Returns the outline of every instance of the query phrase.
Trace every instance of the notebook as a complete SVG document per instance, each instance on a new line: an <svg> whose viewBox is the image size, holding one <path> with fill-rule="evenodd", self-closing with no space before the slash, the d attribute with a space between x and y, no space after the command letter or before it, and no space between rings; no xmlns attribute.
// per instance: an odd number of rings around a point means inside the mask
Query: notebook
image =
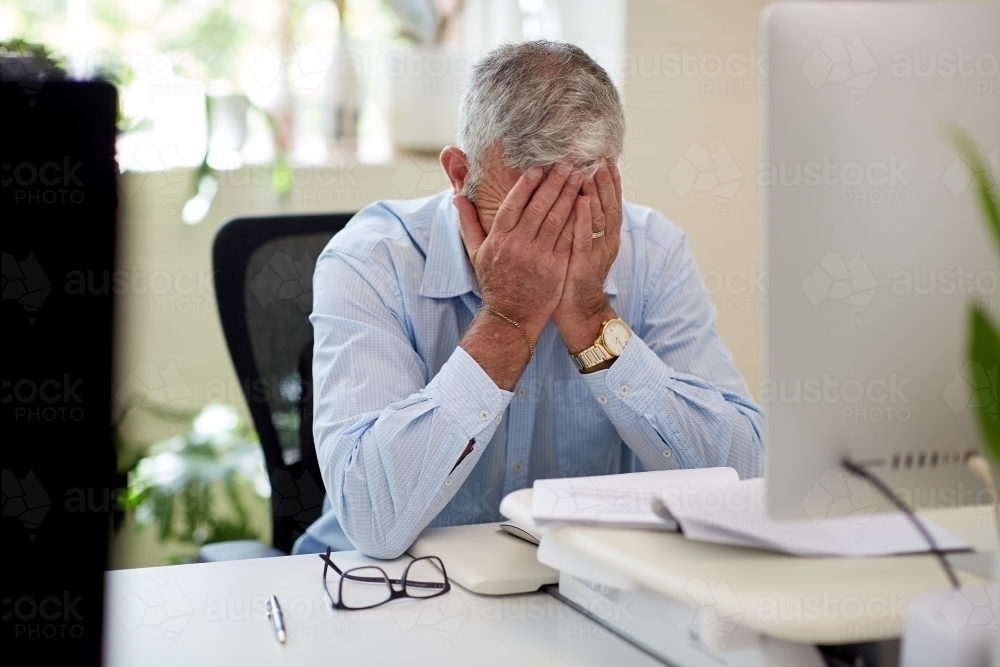
<svg viewBox="0 0 1000 667"><path fill-rule="evenodd" d="M707 468L648 472L590 477L537 480L534 484L531 509L532 519L539 527L574 524L601 527L681 531L687 539L782 552L799 556L871 557L928 552L930 548L925 538L908 517L900 513L857 512L849 516L790 521L773 520L767 515L765 479L759 478L741 481L733 468ZM968 543L946 530L924 519L919 519L941 551L963 551L971 549Z"/></svg>

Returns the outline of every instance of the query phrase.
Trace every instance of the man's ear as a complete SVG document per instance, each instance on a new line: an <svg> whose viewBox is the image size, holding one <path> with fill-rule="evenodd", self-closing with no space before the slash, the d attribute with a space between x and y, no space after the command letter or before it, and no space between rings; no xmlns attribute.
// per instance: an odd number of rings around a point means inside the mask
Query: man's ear
<svg viewBox="0 0 1000 667"><path fill-rule="evenodd" d="M461 150L453 146L447 146L441 153L439 159L442 166L447 175L455 194L461 194L468 176L469 171L466 156Z"/></svg>

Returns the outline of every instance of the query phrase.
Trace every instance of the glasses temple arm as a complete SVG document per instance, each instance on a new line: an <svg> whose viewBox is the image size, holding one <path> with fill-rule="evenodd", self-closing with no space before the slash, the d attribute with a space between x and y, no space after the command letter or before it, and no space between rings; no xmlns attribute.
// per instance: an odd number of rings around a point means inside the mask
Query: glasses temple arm
<svg viewBox="0 0 1000 667"><path fill-rule="evenodd" d="M330 558L331 549L330 551L329 547L326 554L319 554L320 558L339 575L343 575L343 573L332 561Z"/></svg>

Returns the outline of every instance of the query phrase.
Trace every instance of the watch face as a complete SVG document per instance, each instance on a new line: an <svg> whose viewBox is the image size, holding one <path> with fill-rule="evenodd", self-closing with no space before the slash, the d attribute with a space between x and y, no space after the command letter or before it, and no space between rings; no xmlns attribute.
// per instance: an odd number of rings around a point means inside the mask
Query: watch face
<svg viewBox="0 0 1000 667"><path fill-rule="evenodd" d="M605 327L603 335L604 344L610 352L616 356L621 355L628 341L631 337L632 333L628 326L623 322L619 320L611 320Z"/></svg>

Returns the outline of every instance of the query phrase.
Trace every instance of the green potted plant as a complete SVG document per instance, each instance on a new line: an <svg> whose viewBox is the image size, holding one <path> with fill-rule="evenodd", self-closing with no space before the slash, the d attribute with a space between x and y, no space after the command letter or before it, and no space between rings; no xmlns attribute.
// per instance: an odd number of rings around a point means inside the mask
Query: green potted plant
<svg viewBox="0 0 1000 667"><path fill-rule="evenodd" d="M261 539L263 530L261 516L267 516L267 500L270 496L270 489L259 443L232 406L209 404L194 418L191 431L186 435L173 437L151 446L145 456L138 459L129 471L124 504L125 510L132 513L138 530L156 525L160 542L177 541L198 546L214 542L243 539Z"/></svg>
<svg viewBox="0 0 1000 667"><path fill-rule="evenodd" d="M1000 420L998 416L998 370L1000 366L1000 327L983 304L971 301L968 308L969 329L967 348L967 358L972 372L981 375L976 383L977 389L973 398L973 405L979 406L976 414L985 454L990 466L983 461L978 472L996 489L996 480L1000 479ZM971 173L971 190L975 193L987 227L1000 258L1000 216L997 203L998 185L994 171L995 167L988 164L980 148L962 130L955 128L952 132L952 140L959 151L962 161L969 166ZM994 508L999 507L994 498Z"/></svg>

